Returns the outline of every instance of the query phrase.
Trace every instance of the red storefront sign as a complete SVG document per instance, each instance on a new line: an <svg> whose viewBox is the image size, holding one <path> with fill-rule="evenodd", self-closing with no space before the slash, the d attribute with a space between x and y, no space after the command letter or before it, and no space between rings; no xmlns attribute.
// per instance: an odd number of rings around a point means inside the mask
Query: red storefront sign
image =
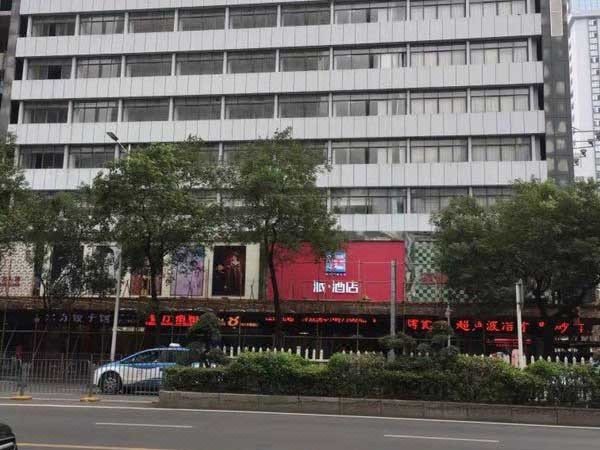
<svg viewBox="0 0 600 450"><path fill-rule="evenodd" d="M278 262L276 267L278 283L281 298L285 300L369 301L378 302L388 302L392 296L391 281L391 262L396 260L396 299L401 302L404 297L405 247L403 241L363 241L347 243L344 249L331 254L326 258L317 261L308 245L303 246L297 253L286 255ZM270 281L268 287L268 298L273 299Z"/></svg>

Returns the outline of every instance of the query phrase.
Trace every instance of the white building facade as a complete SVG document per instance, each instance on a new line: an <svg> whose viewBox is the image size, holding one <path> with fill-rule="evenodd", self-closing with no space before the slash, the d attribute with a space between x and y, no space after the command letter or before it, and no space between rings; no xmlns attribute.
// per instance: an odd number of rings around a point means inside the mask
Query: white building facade
<svg viewBox="0 0 600 450"><path fill-rule="evenodd" d="M598 36L600 32L600 0L577 0L569 3L569 51L572 101L572 122L574 129L575 177L579 179L593 179L600 180L600 149L595 139L600 133L600 52L598 44Z"/></svg>
<svg viewBox="0 0 600 450"><path fill-rule="evenodd" d="M182 141L191 135L204 139L213 156L227 162L244 142L271 136L277 130L292 127L294 137L325 149L334 169L318 181L329 192L331 208L338 214L342 227L348 231L389 235L431 231L430 214L440 210L455 196L473 195L486 205L509 194L512 181L553 177L563 184L573 178L570 133L569 85L560 1L510 0L426 0L350 2L235 0L20 0L21 34L16 44L10 132L16 134L20 163L32 188L41 191L70 190L90 181L106 162L119 156L119 147L105 134L112 131L124 145ZM558 22L550 21L553 6Z"/></svg>

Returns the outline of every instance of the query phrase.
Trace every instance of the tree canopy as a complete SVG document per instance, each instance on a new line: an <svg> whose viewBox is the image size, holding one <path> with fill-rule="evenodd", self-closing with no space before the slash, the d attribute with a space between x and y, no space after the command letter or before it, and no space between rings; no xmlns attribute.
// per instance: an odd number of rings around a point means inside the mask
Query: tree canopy
<svg viewBox="0 0 600 450"><path fill-rule="evenodd" d="M184 143L156 143L134 150L127 156L118 160L97 176L89 190L90 199L103 241L117 243L121 249L124 266L134 273L146 270L150 276L151 311L157 316L157 339L159 339L161 316L159 297L159 281L163 273L163 265L166 257L179 254L182 247L189 246L196 248L198 244L207 244L222 236L220 207L217 202L207 200L206 188L218 186L220 180L219 167L206 161L203 142L191 139Z"/></svg>
<svg viewBox="0 0 600 450"><path fill-rule="evenodd" d="M449 207L434 217L433 222L437 229L435 236L439 251L439 268L448 275L449 287L455 292L460 292L471 301L491 305L500 305L504 302L514 302L515 282L523 280L526 293L526 305L537 307L543 319L573 319L584 300L592 295L600 281L600 202L599 185L594 182L579 182L563 188L550 181L517 182L514 186L515 196L488 208L481 207L472 197L454 200Z"/></svg>
<svg viewBox="0 0 600 450"><path fill-rule="evenodd" d="M276 269L277 261L299 249L305 242L311 246L316 260L328 251L337 250L343 241L343 235L338 226L336 219L327 208L326 191L317 187L317 177L327 169L323 149L309 147L292 138L291 129L276 133L271 139L260 140L246 146L230 166L229 194L234 203L239 202L238 207L230 208L229 214L239 241L261 243L263 250L263 266L267 266L274 300L276 339L281 339L281 321L282 317Z"/></svg>

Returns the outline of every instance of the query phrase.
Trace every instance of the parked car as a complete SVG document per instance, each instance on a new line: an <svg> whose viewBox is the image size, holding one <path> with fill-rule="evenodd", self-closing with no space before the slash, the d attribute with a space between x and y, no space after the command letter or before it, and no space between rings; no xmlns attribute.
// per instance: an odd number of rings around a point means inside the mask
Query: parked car
<svg viewBox="0 0 600 450"><path fill-rule="evenodd" d="M177 364L189 364L190 350L182 347L177 344L172 344L168 347L154 348L135 353L123 359L100 366L94 371L94 383L102 393L115 394L128 390L147 391L157 390L161 384L164 370Z"/></svg>
<svg viewBox="0 0 600 450"><path fill-rule="evenodd" d="M10 427L8 425L0 423L0 450L17 450L16 438Z"/></svg>

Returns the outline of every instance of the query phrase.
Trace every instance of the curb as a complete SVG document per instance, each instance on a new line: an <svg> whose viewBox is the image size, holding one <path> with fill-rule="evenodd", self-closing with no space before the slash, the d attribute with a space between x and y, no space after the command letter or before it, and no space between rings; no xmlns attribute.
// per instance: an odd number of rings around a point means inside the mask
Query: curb
<svg viewBox="0 0 600 450"><path fill-rule="evenodd" d="M181 409L195 409L278 412L286 413L408 418L439 420L450 420L484 422L516 423L523 424L600 427L600 409L490 404L413 401L402 400L293 396L187 392L179 391L159 391L158 407Z"/></svg>
<svg viewBox="0 0 600 450"><path fill-rule="evenodd" d="M33 397L32 396L22 395L17 395L9 398L11 399L9 400L20 401L27 401L32 400Z"/></svg>

